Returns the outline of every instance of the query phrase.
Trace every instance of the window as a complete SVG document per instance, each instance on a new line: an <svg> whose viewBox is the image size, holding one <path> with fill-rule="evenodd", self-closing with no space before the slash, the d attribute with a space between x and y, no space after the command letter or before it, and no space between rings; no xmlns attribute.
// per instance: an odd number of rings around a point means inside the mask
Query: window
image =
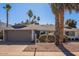
<svg viewBox="0 0 79 59"><path fill-rule="evenodd" d="M46 32L45 31L41 31L41 34L45 34Z"/></svg>
<svg viewBox="0 0 79 59"><path fill-rule="evenodd" d="M65 34L69 36L75 36L75 32L73 31L66 31Z"/></svg>

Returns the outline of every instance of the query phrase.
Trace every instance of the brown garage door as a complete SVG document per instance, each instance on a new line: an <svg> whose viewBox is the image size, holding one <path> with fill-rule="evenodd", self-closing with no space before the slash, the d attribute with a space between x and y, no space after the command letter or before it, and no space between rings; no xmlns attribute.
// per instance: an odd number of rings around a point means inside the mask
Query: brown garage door
<svg viewBox="0 0 79 59"><path fill-rule="evenodd" d="M32 33L29 29L28 31L26 30L8 30L6 36L7 41L25 41L29 42L32 40L31 36L32 38L31 33Z"/></svg>

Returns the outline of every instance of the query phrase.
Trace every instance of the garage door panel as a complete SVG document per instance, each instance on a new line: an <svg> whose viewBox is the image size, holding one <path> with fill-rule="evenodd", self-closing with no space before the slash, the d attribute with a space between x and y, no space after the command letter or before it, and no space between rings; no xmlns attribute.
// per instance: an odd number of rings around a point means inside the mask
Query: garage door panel
<svg viewBox="0 0 79 59"><path fill-rule="evenodd" d="M32 37L31 39L31 31L19 30L15 30L11 31L8 31L8 41L31 41Z"/></svg>

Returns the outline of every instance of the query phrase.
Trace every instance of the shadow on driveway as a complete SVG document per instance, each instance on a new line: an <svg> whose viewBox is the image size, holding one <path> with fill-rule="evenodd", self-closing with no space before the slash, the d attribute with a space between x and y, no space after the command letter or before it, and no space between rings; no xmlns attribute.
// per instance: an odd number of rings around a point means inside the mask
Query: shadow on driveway
<svg viewBox="0 0 79 59"><path fill-rule="evenodd" d="M34 45L36 43L30 42L0 42L0 45Z"/></svg>
<svg viewBox="0 0 79 59"><path fill-rule="evenodd" d="M55 45L67 56L76 56L73 54L67 49L63 46L63 44L59 45Z"/></svg>

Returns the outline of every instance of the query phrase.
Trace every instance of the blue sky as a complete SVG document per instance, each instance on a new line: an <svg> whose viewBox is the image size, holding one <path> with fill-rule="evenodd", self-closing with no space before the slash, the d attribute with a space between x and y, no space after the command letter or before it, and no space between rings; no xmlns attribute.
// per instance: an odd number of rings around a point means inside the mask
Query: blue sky
<svg viewBox="0 0 79 59"><path fill-rule="evenodd" d="M22 3L24 4L20 3L22 4L18 3L14 3L12 4L13 3L10 4L12 7L9 14L10 15L9 20L9 24L11 24L18 23L22 21L26 21L28 18L27 13L30 8L33 12L34 14L35 15L40 17L40 19L39 23L42 24L55 24L55 17L53 13L51 11L49 4L43 3L44 4L39 3L35 4L37 3L33 4L35 3L31 4L30 3L28 4L29 3L26 4ZM69 12L67 10L64 15L65 22L67 18L68 19L71 18L76 20L77 22L77 26L79 29L79 13L77 13L73 11L72 14L69 14ZM0 19L2 22L6 22L6 12L3 8L4 5L5 7L5 4L0 4Z"/></svg>

